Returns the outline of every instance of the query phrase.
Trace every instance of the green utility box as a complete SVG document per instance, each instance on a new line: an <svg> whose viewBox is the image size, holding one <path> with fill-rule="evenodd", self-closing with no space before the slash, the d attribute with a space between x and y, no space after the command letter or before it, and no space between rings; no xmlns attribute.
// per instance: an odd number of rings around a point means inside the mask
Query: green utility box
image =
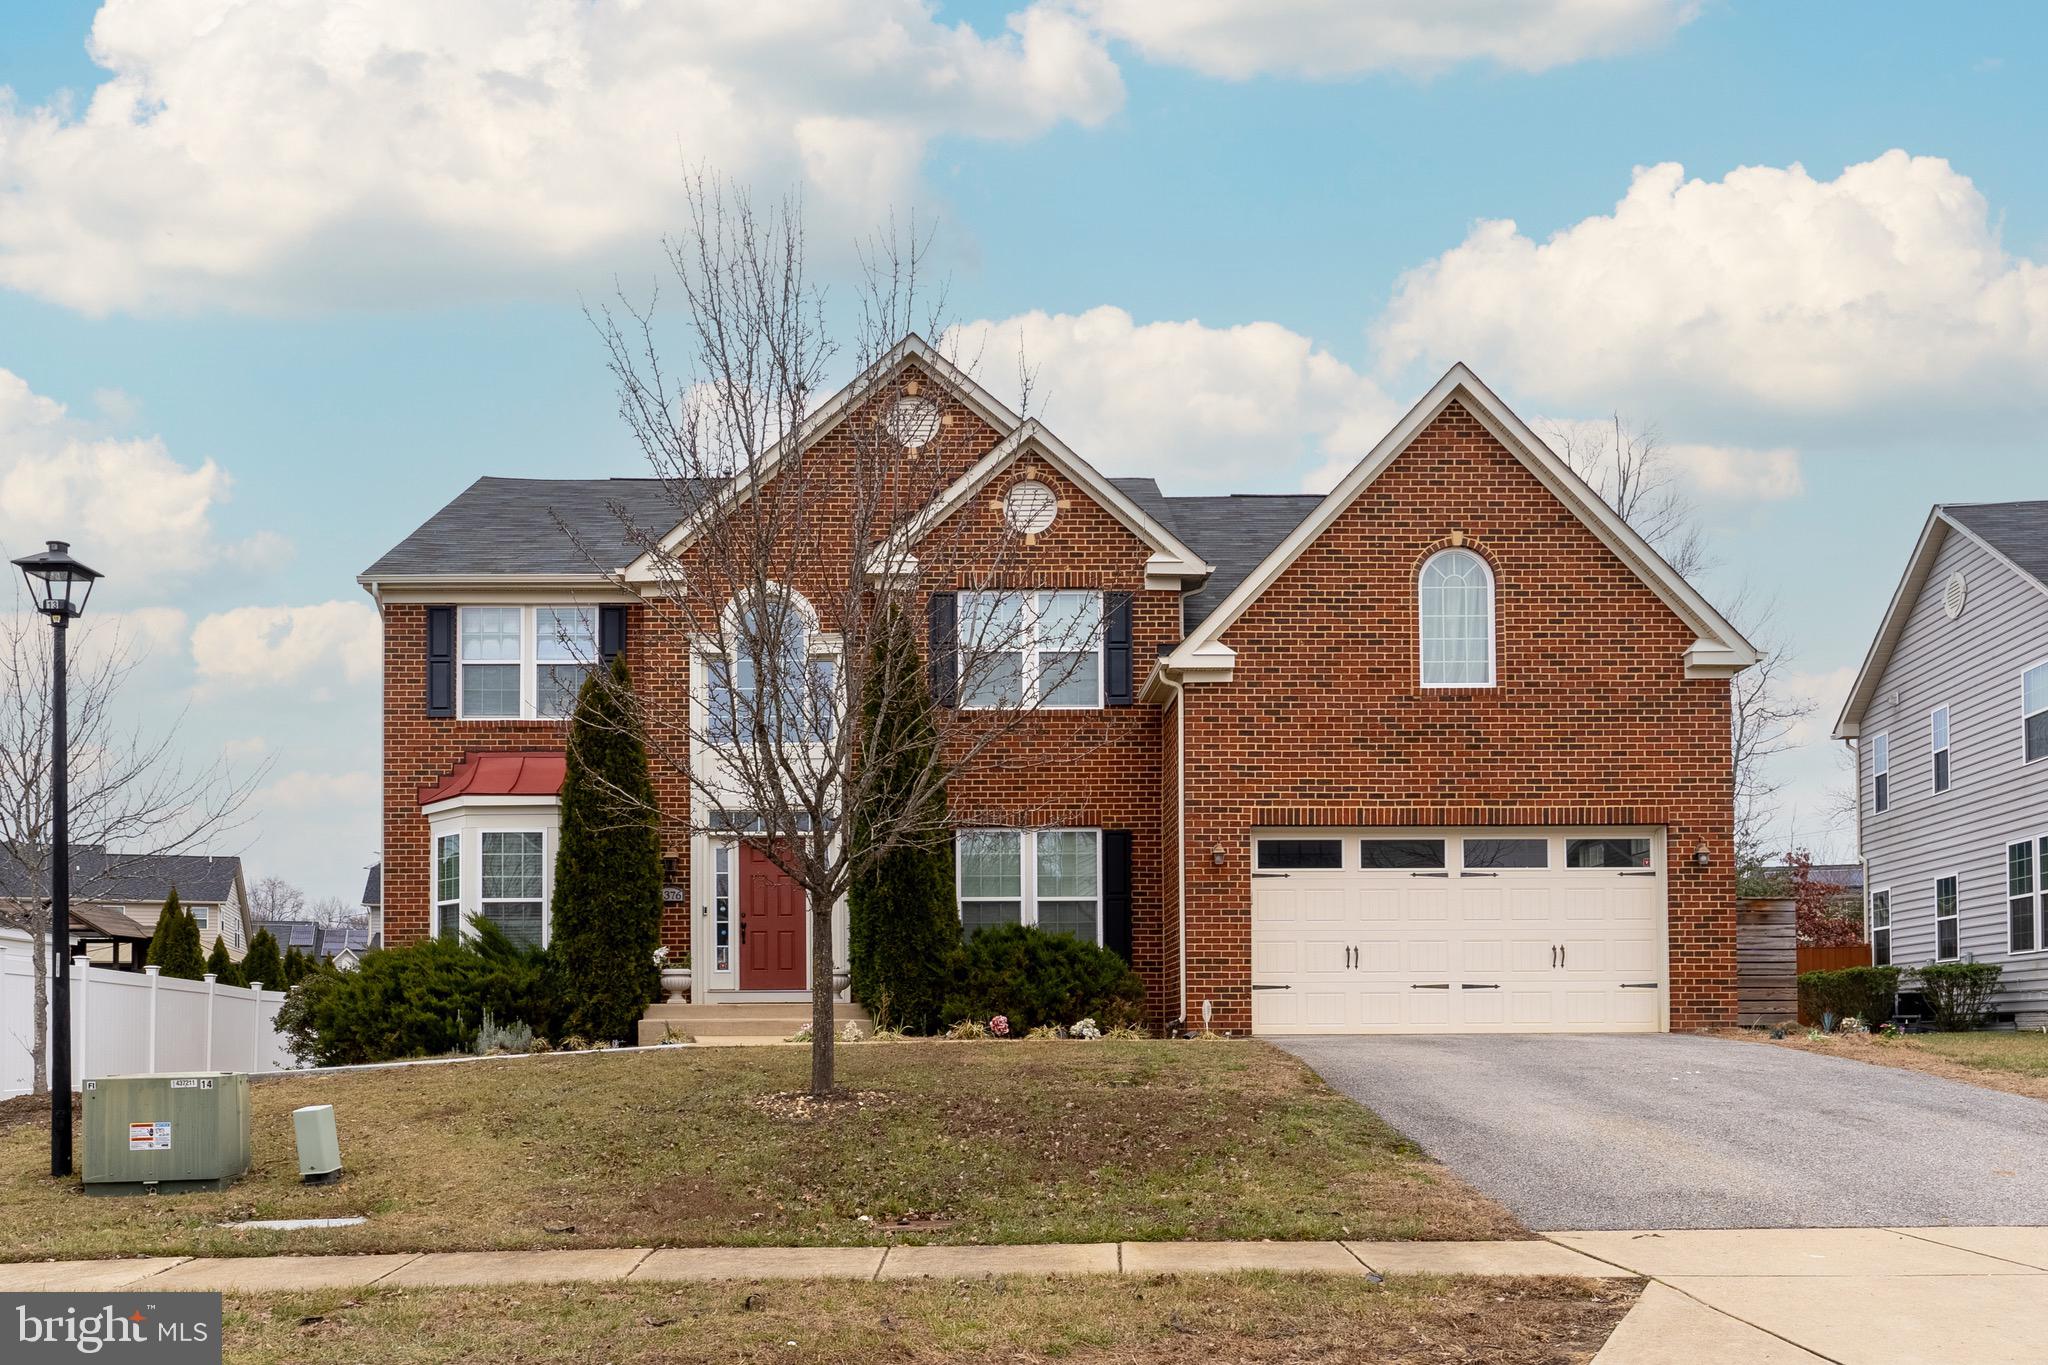
<svg viewBox="0 0 2048 1365"><path fill-rule="evenodd" d="M252 1162L249 1078L241 1073L196 1072L95 1078L83 1081L84 1185L87 1194L143 1194L222 1189L248 1171Z"/></svg>
<svg viewBox="0 0 2048 1365"><path fill-rule="evenodd" d="M310 1184L328 1184L339 1180L343 1173L332 1105L321 1104L294 1109L293 1118L300 1174L303 1182Z"/></svg>

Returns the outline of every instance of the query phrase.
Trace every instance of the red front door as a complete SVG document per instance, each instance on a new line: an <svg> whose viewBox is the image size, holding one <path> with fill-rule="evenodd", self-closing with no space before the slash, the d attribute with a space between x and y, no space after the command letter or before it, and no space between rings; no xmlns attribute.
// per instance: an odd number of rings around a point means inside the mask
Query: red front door
<svg viewBox="0 0 2048 1365"><path fill-rule="evenodd" d="M808 986L806 965L807 921L806 893L776 864L758 844L749 842L739 845L741 939L739 985L742 989L777 990L802 990Z"/></svg>

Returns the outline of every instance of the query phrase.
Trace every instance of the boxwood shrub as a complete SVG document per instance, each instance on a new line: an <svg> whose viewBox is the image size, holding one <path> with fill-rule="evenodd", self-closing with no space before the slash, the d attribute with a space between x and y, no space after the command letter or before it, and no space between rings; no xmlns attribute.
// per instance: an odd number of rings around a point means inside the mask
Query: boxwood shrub
<svg viewBox="0 0 2048 1365"><path fill-rule="evenodd" d="M2002 975L2002 965L1993 963L1948 962L1927 965L1915 969L1934 1027L1946 1031L1970 1030L1980 1026Z"/></svg>
<svg viewBox="0 0 2048 1365"><path fill-rule="evenodd" d="M1802 1015L1817 1021L1830 1014L1837 1023L1851 1017L1861 1019L1866 1026L1875 1030L1891 1019L1895 1009L1901 971L1896 967L1863 966L1837 970L1802 973L1797 978Z"/></svg>
<svg viewBox="0 0 2048 1365"><path fill-rule="evenodd" d="M1140 1023L1143 983L1119 954L1068 934L1013 924L982 929L951 956L942 1018L950 1023L971 1020L984 1023L995 1015L1007 1016L1011 1037L1020 1037L1041 1025L1068 1025L1092 1016L1103 1029Z"/></svg>

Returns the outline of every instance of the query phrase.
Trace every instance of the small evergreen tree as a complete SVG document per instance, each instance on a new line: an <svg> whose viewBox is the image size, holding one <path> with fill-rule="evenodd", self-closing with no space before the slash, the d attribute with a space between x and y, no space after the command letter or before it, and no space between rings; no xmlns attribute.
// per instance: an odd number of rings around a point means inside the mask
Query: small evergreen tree
<svg viewBox="0 0 2048 1365"><path fill-rule="evenodd" d="M250 984L259 983L267 989L282 990L288 985L277 942L266 927L259 927L251 940L241 964L241 969L246 982Z"/></svg>
<svg viewBox="0 0 2048 1365"><path fill-rule="evenodd" d="M206 971L214 975L219 986L247 987L247 980L242 967L231 958L223 938L217 938L206 962Z"/></svg>
<svg viewBox="0 0 2048 1365"><path fill-rule="evenodd" d="M283 959L283 983L286 989L297 986L312 971L312 965L304 954L295 946L288 949Z"/></svg>
<svg viewBox="0 0 2048 1365"><path fill-rule="evenodd" d="M564 1033L596 1040L630 1040L647 1004L657 997L659 981L653 954L659 945L662 876L654 792L625 660L616 656L607 676L586 679L572 715L560 801L560 829L552 906L552 950L560 975Z"/></svg>
<svg viewBox="0 0 2048 1365"><path fill-rule="evenodd" d="M873 787L874 808L849 812L854 872L848 891L851 991L882 1025L931 1032L940 1026L949 957L961 941L954 896L953 847L945 828L946 799L942 785L933 791L926 816L906 823L919 834L877 854L869 852L872 826L914 798L916 775L936 761L937 736L932 721L923 666L907 619L898 613L877 635L861 722L874 737L869 751L892 756L892 769Z"/></svg>
<svg viewBox="0 0 2048 1365"><path fill-rule="evenodd" d="M183 908L174 886L159 915L146 960L148 965L158 966L163 977L198 981L204 977L206 966L196 920Z"/></svg>

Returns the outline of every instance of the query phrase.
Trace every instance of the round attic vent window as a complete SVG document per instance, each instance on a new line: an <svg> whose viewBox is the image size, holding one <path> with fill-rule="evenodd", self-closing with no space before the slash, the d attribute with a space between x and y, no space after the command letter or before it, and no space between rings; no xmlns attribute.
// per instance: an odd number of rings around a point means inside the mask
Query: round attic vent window
<svg viewBox="0 0 2048 1365"><path fill-rule="evenodd" d="M937 433L941 424L941 414L938 404L928 398L906 397L894 403L885 420L885 425L891 436L903 447L911 449L921 447L930 442Z"/></svg>
<svg viewBox="0 0 2048 1365"><path fill-rule="evenodd" d="M1959 572L1951 575L1945 587L1943 599L1943 609L1947 618L1953 620L1959 617L1964 609L1966 597L1966 581L1964 575Z"/></svg>
<svg viewBox="0 0 2048 1365"><path fill-rule="evenodd" d="M1058 509L1056 493L1044 483L1027 480L1018 482L1009 489L1004 500L1004 516L1009 527L1018 534L1036 534L1049 528L1056 518Z"/></svg>

